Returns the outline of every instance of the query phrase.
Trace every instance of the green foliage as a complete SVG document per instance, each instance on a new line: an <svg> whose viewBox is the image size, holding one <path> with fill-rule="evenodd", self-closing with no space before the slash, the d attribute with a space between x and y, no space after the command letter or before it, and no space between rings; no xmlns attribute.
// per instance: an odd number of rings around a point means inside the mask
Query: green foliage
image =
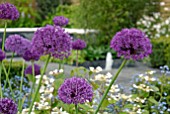
<svg viewBox="0 0 170 114"><path fill-rule="evenodd" d="M107 46L101 46L103 45L96 47L98 46L88 46L87 48L83 50L83 52L85 56L85 60L91 61L98 60L102 60L106 58L107 52L112 52L113 59L114 58L116 58L116 52L111 49L111 48Z"/></svg>
<svg viewBox="0 0 170 114"><path fill-rule="evenodd" d="M42 22L45 20L47 20L49 17L49 15L54 15L57 7L58 7L59 3L59 0L36 0L37 4L37 8L38 6L37 10L37 14L39 14L39 18L37 18L37 22ZM38 26L42 26L41 23L39 23L40 25ZM52 20L51 21L52 23Z"/></svg>
<svg viewBox="0 0 170 114"><path fill-rule="evenodd" d="M170 57L170 52L169 54L170 46L170 38L163 37L159 37L161 38L151 39L152 45L152 55L151 53L150 58L151 66L154 67L159 67L165 65L166 65L170 66L170 61L169 63Z"/></svg>
<svg viewBox="0 0 170 114"><path fill-rule="evenodd" d="M48 16L47 14L45 21L44 19L41 26L43 26L47 24L53 24L52 20L54 17L55 16L62 16L60 15L64 16L69 19L69 24L65 27L70 28L76 28L77 23L75 19L76 16L75 13L77 9L77 5L60 5L56 8L55 9L54 13L48 13Z"/></svg>
<svg viewBox="0 0 170 114"><path fill-rule="evenodd" d="M8 26L9 27L32 27L37 26L37 23L35 22L36 20L37 17L38 19L39 14L36 12L33 0L9 0L10 3L14 4L17 8L20 14L20 16L18 20L13 21L9 21ZM0 27L4 27L4 25L5 24L1 23Z"/></svg>
<svg viewBox="0 0 170 114"><path fill-rule="evenodd" d="M74 50L72 50L72 54L67 58L65 58L62 60L52 57L51 58L50 62L58 63L65 64L70 64L71 65L75 63L76 61L76 51ZM85 60L85 56L80 50L79 52L79 58L78 59L79 63L83 63ZM47 58L47 56L41 56L40 60L45 61Z"/></svg>
<svg viewBox="0 0 170 114"><path fill-rule="evenodd" d="M160 1L158 0L80 0L80 5L78 11L77 9L79 15L77 18L80 27L82 28L82 27L86 29L96 29L100 31L103 38L101 39L101 43L105 44L109 44L108 43L115 33L123 28L126 28L135 27L136 25L137 20L141 18L144 15L142 14L147 14L151 11L156 10L158 10L157 6L153 5L152 6L153 1Z"/></svg>
<svg viewBox="0 0 170 114"><path fill-rule="evenodd" d="M14 61L13 60L12 65L10 69L9 78L10 78L16 75L19 76L21 76L22 69L22 65L23 65L22 61ZM9 67L10 62L8 61L3 61L3 63L6 69L7 72ZM5 80L6 78L4 71L2 69L2 80ZM26 65L25 63L25 67L26 69Z"/></svg>

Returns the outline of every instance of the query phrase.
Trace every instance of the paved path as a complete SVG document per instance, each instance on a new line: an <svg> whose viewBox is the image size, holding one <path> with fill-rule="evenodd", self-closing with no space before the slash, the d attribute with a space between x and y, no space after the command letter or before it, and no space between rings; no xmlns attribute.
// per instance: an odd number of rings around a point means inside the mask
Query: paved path
<svg viewBox="0 0 170 114"><path fill-rule="evenodd" d="M127 87L126 91L127 90L126 92L128 92L128 89L131 84L131 81L135 74L136 75L140 73L144 73L149 70L154 70L159 72L159 70L157 69L151 68L139 62L135 62L135 66L131 67L129 67L125 66L119 75L117 80L116 83L119 84L123 85L126 89ZM69 77L70 73L71 70L75 68L75 66L65 65L64 66L64 70L66 75ZM49 63L49 64L47 68L47 72L49 72L50 71L58 68L58 64L56 63ZM109 72L114 76L115 73L117 72L118 68L114 68L112 69L107 71L103 70L105 71L102 71L102 73L106 73ZM42 66L44 66L44 62L39 62L36 64L38 64ZM15 59L15 61L18 60L22 60L20 59ZM27 62L27 64L30 64L30 62Z"/></svg>

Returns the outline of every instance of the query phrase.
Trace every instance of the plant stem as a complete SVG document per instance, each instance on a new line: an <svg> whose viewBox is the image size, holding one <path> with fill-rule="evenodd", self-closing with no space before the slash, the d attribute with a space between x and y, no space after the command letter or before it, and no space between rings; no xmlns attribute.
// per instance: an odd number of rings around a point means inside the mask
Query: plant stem
<svg viewBox="0 0 170 114"><path fill-rule="evenodd" d="M76 50L77 54L76 52L76 67L78 67L78 50Z"/></svg>
<svg viewBox="0 0 170 114"><path fill-rule="evenodd" d="M0 62L0 98L3 98L2 90L1 83L1 79L2 67L2 62Z"/></svg>
<svg viewBox="0 0 170 114"><path fill-rule="evenodd" d="M32 71L33 83L31 88L31 92L29 101L31 102L31 98L33 98L33 95L32 94L34 89L35 83L35 74L34 61L31 61L32 67Z"/></svg>
<svg viewBox="0 0 170 114"><path fill-rule="evenodd" d="M8 69L8 73L7 73L9 77L11 66L12 66L13 56L14 58L14 53L13 51L12 56L10 60L10 63ZM7 82L5 82L4 88L6 88Z"/></svg>
<svg viewBox="0 0 170 114"><path fill-rule="evenodd" d="M25 61L23 59L23 64L22 69L21 78L20 89L20 93L22 93L22 89L23 79L25 66ZM21 98L19 100L19 112L21 112L22 107Z"/></svg>
<svg viewBox="0 0 170 114"><path fill-rule="evenodd" d="M15 53L13 51L12 56L13 57L11 57L9 66L8 71L8 75L9 75L12 64L14 55Z"/></svg>
<svg viewBox="0 0 170 114"><path fill-rule="evenodd" d="M2 61L2 67L6 76L6 81L8 82L9 86L10 89L12 94L12 98L14 99L14 94L10 83L9 78L4 65ZM4 89L5 89L5 88L4 87Z"/></svg>
<svg viewBox="0 0 170 114"><path fill-rule="evenodd" d="M29 110L29 113L28 114L32 113L31 112L35 101L40 88L42 79L43 79L43 76L46 70L48 64L51 56L49 54L48 57L46 61L45 65L41 73L40 81L39 82L34 95L33 100L31 103Z"/></svg>
<svg viewBox="0 0 170 114"><path fill-rule="evenodd" d="M8 21L5 21L4 34L3 33L2 45L2 51L4 51L4 47L6 34L7 22Z"/></svg>
<svg viewBox="0 0 170 114"><path fill-rule="evenodd" d="M75 104L75 110L76 114L78 114L78 104Z"/></svg>
<svg viewBox="0 0 170 114"><path fill-rule="evenodd" d="M127 61L128 60L124 59L121 65L115 75L112 79L110 84L109 85L102 98L102 99L99 104L95 112L95 114L97 114L97 113L99 110L101 106L109 91L111 87L117 78L119 74L125 65Z"/></svg>

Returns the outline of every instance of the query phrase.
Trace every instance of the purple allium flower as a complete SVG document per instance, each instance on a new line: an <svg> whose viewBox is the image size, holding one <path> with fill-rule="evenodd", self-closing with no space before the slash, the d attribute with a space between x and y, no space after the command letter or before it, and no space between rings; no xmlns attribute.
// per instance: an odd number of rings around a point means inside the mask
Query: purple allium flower
<svg viewBox="0 0 170 114"><path fill-rule="evenodd" d="M0 60L1 62L4 58L5 60L6 55L5 52L3 52L0 48Z"/></svg>
<svg viewBox="0 0 170 114"><path fill-rule="evenodd" d="M81 50L86 47L86 42L84 40L78 39L72 42L72 49L77 50Z"/></svg>
<svg viewBox="0 0 170 114"><path fill-rule="evenodd" d="M68 57L71 53L71 47L72 37L67 33L61 27L57 26L56 27L49 25L46 26L41 28L36 31L33 37L32 44L33 42L32 49L33 51L37 51L40 55L49 54L50 54L56 58L63 59L64 57Z"/></svg>
<svg viewBox="0 0 170 114"><path fill-rule="evenodd" d="M124 29L121 31L117 33L116 34L111 41L110 47L112 48L116 51L118 56L121 57L119 56L124 56L125 59L130 59L137 60L144 59L142 58L149 56L147 55L151 54L152 50L152 46L150 42L149 38L146 37L145 33L144 33L140 30L133 28L129 29Z"/></svg>
<svg viewBox="0 0 170 114"><path fill-rule="evenodd" d="M4 4L0 4L0 19L4 19L15 20L19 18L19 13L17 9L13 4L7 3L2 3Z"/></svg>
<svg viewBox="0 0 170 114"><path fill-rule="evenodd" d="M26 39L19 35L11 35L6 39L5 44L5 48L6 50L14 52L19 55L23 55L27 49L31 47L31 41L30 41L27 39Z"/></svg>
<svg viewBox="0 0 170 114"><path fill-rule="evenodd" d="M29 61L33 60L38 61L40 57L40 56L36 51L32 51L30 47L28 50L26 50L22 57L25 59L23 60Z"/></svg>
<svg viewBox="0 0 170 114"><path fill-rule="evenodd" d="M1 99L0 100L0 114L17 114L17 104L12 100L8 98L3 98Z"/></svg>
<svg viewBox="0 0 170 114"><path fill-rule="evenodd" d="M63 26L67 25L69 21L68 18L63 17L65 16L55 16L53 19L53 23L57 26Z"/></svg>
<svg viewBox="0 0 170 114"><path fill-rule="evenodd" d="M64 82L60 87L58 91L58 95L59 99L63 101L64 103L71 104L71 103L76 104L80 103L81 104L85 103L87 101L91 101L93 96L93 92L92 87L85 79L76 77L71 77L73 78L69 78L64 81Z"/></svg>
<svg viewBox="0 0 170 114"><path fill-rule="evenodd" d="M39 65L35 64L34 63L34 67L35 75L39 75L40 73L40 71L41 67ZM25 74L31 74L32 76L32 65L28 66L25 70Z"/></svg>

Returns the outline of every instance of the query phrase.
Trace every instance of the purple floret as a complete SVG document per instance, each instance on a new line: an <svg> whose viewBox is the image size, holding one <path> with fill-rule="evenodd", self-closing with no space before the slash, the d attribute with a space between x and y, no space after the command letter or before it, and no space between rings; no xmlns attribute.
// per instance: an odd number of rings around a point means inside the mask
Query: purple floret
<svg viewBox="0 0 170 114"><path fill-rule="evenodd" d="M67 25L69 21L67 17L66 19L64 16L55 16L53 19L53 21L54 25L59 26L63 26Z"/></svg>
<svg viewBox="0 0 170 114"><path fill-rule="evenodd" d="M33 43L32 47L32 51L36 51L41 55L45 55L49 54L54 57L57 58L62 59L69 56L71 53L72 45L71 47L72 38L69 34L64 31L65 30L58 26L55 27L50 25L48 25L46 26L41 28L36 31L33 37L32 43Z"/></svg>
<svg viewBox="0 0 170 114"><path fill-rule="evenodd" d="M19 13L17 9L13 4L7 3L2 3L4 4L0 4L0 19L14 20L18 19L19 17Z"/></svg>
<svg viewBox="0 0 170 114"><path fill-rule="evenodd" d="M11 99L7 98L3 98L1 99L0 100L0 114L17 114L17 104Z"/></svg>
<svg viewBox="0 0 170 114"><path fill-rule="evenodd" d="M35 64L34 65L34 72L35 70L34 74L37 75L41 74L40 73L41 67L39 65ZM29 74L32 75L32 65L28 66L25 70L25 74Z"/></svg>
<svg viewBox="0 0 170 114"><path fill-rule="evenodd" d="M26 39L19 35L11 35L6 39L5 44L5 48L7 51L11 51L16 53L17 54L22 56L25 52L27 49L31 47L31 41L30 41L27 39Z"/></svg>
<svg viewBox="0 0 170 114"><path fill-rule="evenodd" d="M25 59L23 60L29 61L33 60L34 61L38 61L40 57L40 53L39 55L36 51L32 51L30 47L28 50L26 50L22 57Z"/></svg>
<svg viewBox="0 0 170 114"><path fill-rule="evenodd" d="M145 33L144 33L140 30L133 28L129 29L124 29L117 33L116 34L111 41L110 47L114 49L117 53L117 54L119 57L122 56L126 59L129 59L138 60L142 59L152 53L152 46L148 37L146 37Z"/></svg>
<svg viewBox="0 0 170 114"><path fill-rule="evenodd" d="M92 87L85 79L76 77L74 77L66 79L62 85L60 87L58 91L58 95L59 99L65 103L70 104L78 104L78 103L82 104L88 101L92 101L93 95L93 91Z"/></svg>
<svg viewBox="0 0 170 114"><path fill-rule="evenodd" d="M6 57L5 51L4 53L0 48L0 61L4 60Z"/></svg>
<svg viewBox="0 0 170 114"><path fill-rule="evenodd" d="M72 42L72 48L75 50L81 50L85 48L86 46L86 42L84 40L78 39Z"/></svg>

